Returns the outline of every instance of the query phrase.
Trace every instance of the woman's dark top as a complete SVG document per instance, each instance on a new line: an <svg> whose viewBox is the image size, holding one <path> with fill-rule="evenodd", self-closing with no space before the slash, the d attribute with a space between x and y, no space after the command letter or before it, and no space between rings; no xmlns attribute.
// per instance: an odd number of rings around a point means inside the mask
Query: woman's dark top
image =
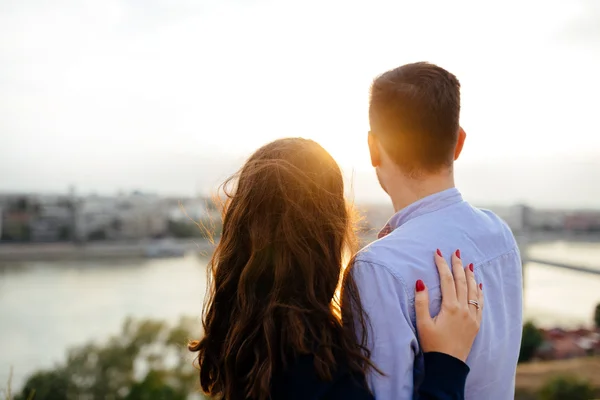
<svg viewBox="0 0 600 400"><path fill-rule="evenodd" d="M332 380L328 382L320 380L315 370L312 355L306 355L299 358L296 363L284 372L273 377L271 400L371 400L375 399L366 386L362 376L357 376L348 370L346 366L340 365ZM425 377L418 390L418 398L424 400L457 400L464 399L464 390L469 368L464 362L446 354L432 352L424 354L425 368ZM387 379L396 379L388 375ZM396 400L410 400L408 399L392 399Z"/></svg>

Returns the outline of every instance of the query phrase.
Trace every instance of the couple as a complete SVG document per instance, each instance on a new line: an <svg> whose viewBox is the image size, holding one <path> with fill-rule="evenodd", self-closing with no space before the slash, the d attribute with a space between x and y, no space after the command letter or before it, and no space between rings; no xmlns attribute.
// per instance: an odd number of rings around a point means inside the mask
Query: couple
<svg viewBox="0 0 600 400"><path fill-rule="evenodd" d="M258 149L241 169L227 198L221 240L210 262L212 281L203 321L204 337L188 346L198 354L200 385L207 394L228 400L333 399L351 400L458 399L508 400L514 398L514 380L522 329L522 272L518 248L509 227L492 213L469 205L454 186L453 163L461 154L466 134L459 125L460 86L454 74L430 63L414 63L386 72L374 81L370 95L368 144L373 167L396 212L379 234L379 239L357 253L346 266L347 256L356 251L351 209L346 205L341 170L331 156L316 142L298 138L280 139Z"/></svg>

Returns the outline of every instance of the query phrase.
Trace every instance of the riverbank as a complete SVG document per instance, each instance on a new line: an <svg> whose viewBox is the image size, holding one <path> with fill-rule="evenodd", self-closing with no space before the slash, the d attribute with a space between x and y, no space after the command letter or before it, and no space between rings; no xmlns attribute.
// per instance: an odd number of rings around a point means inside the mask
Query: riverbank
<svg viewBox="0 0 600 400"><path fill-rule="evenodd" d="M137 241L104 241L90 242L78 244L69 242L45 243L0 243L0 262L60 261L90 261L108 259L125 259L148 258L164 256L183 256L188 253L197 253L201 255L210 255L216 246L208 239L194 238L190 239L145 240ZM369 233L360 236L359 244L363 246L376 239L376 233Z"/></svg>
<svg viewBox="0 0 600 400"><path fill-rule="evenodd" d="M203 239L185 239L181 240L148 240L132 242L94 242L82 244L66 243L36 243L10 244L6 243L0 244L0 262L56 261L90 260L107 259L126 259L182 256L189 252L193 252L210 254L214 246L210 241Z"/></svg>
<svg viewBox="0 0 600 400"><path fill-rule="evenodd" d="M0 243L0 262L54 261L69 260L76 260L81 261L103 259L136 258L147 258L159 253L181 253L196 252L202 254L210 255L215 246L208 240L199 238L191 238L189 239L162 239L156 240L148 239L136 241L97 241L78 244L69 242L45 243L18 243L4 242ZM530 258L527 250L530 246L545 243L574 243L578 244L595 243L600 243L600 235L585 234L559 235L548 233L537 235L532 235L522 239L520 243L524 262L535 262L588 272L598 273L596 268L582 268L557 262L545 255ZM359 245L362 247L377 239L377 231L373 229L359 234Z"/></svg>

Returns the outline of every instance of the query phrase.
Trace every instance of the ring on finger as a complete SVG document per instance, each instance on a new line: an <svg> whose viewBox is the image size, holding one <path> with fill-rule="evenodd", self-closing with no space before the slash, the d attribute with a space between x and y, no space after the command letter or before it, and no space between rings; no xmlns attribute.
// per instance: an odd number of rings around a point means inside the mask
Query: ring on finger
<svg viewBox="0 0 600 400"><path fill-rule="evenodd" d="M468 300L468 304L473 305L475 306L477 310L480 310L480 305L478 301L474 300Z"/></svg>

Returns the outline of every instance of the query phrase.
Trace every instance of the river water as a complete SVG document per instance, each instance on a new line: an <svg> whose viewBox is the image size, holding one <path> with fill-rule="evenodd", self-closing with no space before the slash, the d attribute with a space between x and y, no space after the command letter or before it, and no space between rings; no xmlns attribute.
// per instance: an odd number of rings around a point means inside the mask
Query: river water
<svg viewBox="0 0 600 400"><path fill-rule="evenodd" d="M14 371L13 386L19 387L29 374L38 369L51 366L64 358L66 349L95 339L100 340L118 332L124 319L128 316L143 318L155 318L176 322L180 316L200 316L206 285L206 258L190 254L184 258L133 261L129 260L105 262L38 262L0 266L0 389L4 387L11 365ZM525 316L545 326L558 325L568 327L591 324L594 306L600 302L600 276L531 263L525 266ZM532 246L529 250L531 257L557 261L600 269L600 244L576 244L559 242Z"/></svg>

